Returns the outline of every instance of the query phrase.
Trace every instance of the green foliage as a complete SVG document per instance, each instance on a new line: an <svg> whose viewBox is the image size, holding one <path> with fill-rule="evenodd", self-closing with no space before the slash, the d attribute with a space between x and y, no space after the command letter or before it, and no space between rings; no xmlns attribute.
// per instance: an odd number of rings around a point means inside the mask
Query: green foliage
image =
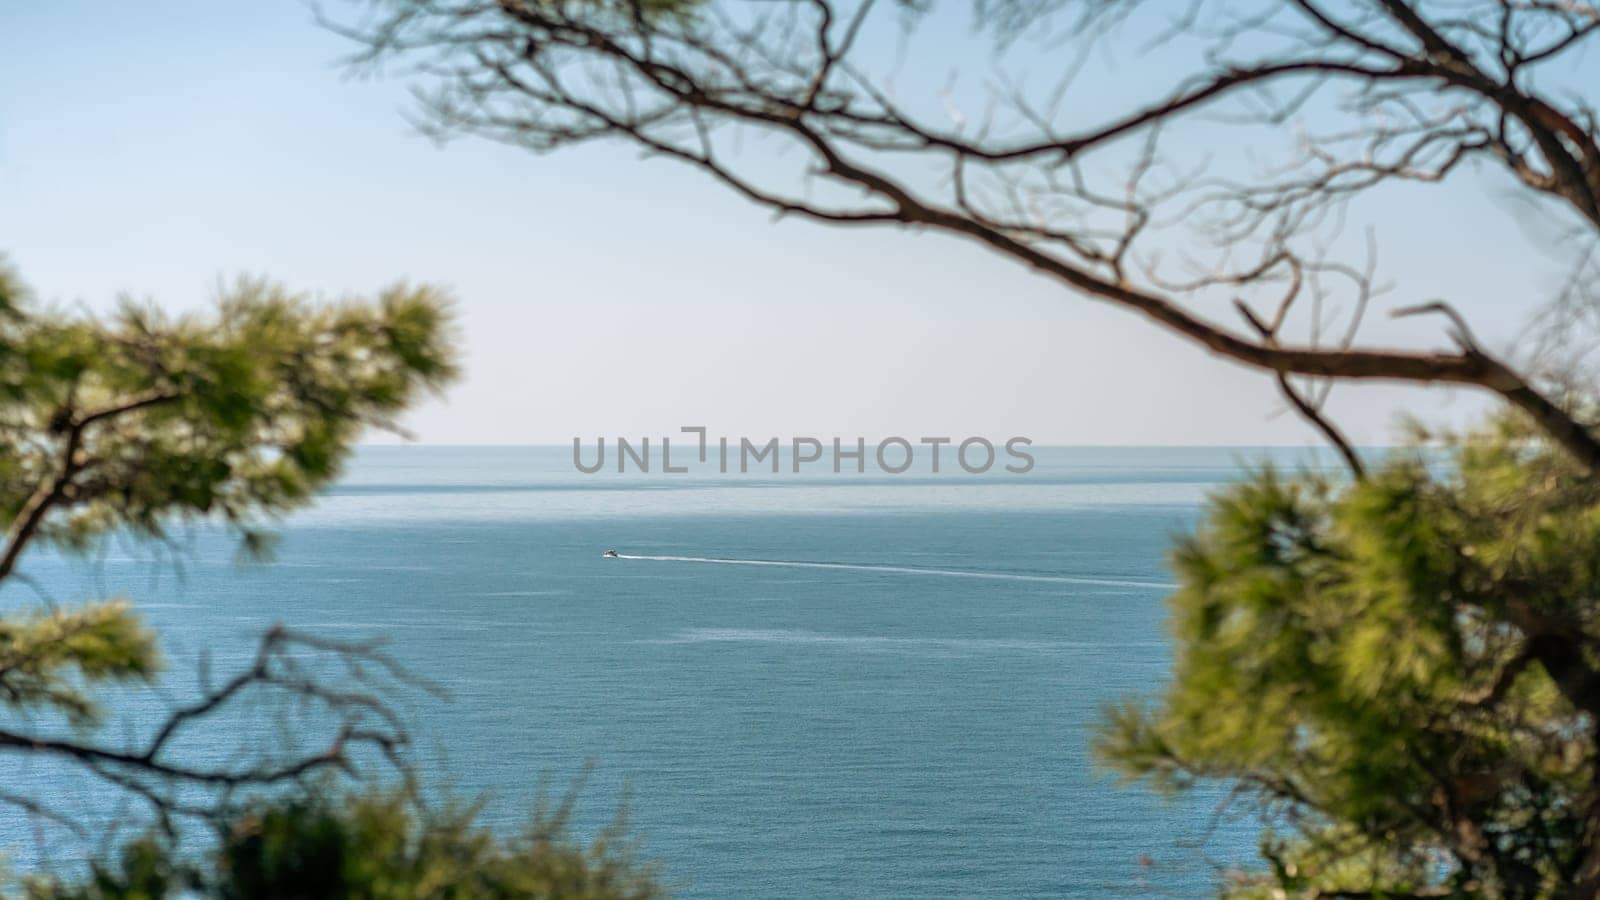
<svg viewBox="0 0 1600 900"><path fill-rule="evenodd" d="M1594 873L1595 723L1600 701L1600 487L1590 475L1513 422L1502 420L1486 431L1451 440L1448 459L1400 453L1359 484L1267 470L1211 499L1205 525L1172 554L1181 587L1171 599L1177 656L1174 678L1158 706L1129 705L1110 711L1097 748L1102 758L1128 777L1178 791L1203 778L1230 781L1289 837L1268 834L1262 846L1272 872L1239 879L1237 896L1313 896L1340 891L1519 897L1567 896Z"/></svg>
<svg viewBox="0 0 1600 900"><path fill-rule="evenodd" d="M318 304L261 280L245 280L224 289L209 315L170 316L127 300L105 318L61 312L39 304L12 271L0 263L0 517L6 524L0 551L0 590L20 578L17 566L27 550L46 542L74 551L109 533L165 540L177 523L210 522L232 527L249 551L263 548L267 521L308 501L335 477L365 426L386 424L426 390L440 388L456 374L449 305L440 291L397 285L370 301ZM273 768L185 767L162 755L179 731L229 702L249 685L274 685L325 707L343 705L350 727L381 711L363 695L324 690L288 657L282 632L248 672L161 724L141 751L121 742L102 747L79 739L106 716L93 694L110 683L151 679L162 667L157 640L126 601L109 601L31 612L8 606L0 623L0 749L72 761L169 814L166 788L185 780L201 787L274 781ZM115 896L156 896L168 864L150 846L127 847ZM52 817L52 799L6 796L4 800ZM394 741L394 731L367 730L335 743ZM77 727L78 736L66 739L50 726L59 718ZM347 760L329 754L306 764L306 771Z"/></svg>
<svg viewBox="0 0 1600 900"><path fill-rule="evenodd" d="M107 681L147 679L159 671L161 662L156 639L125 602L108 602L88 605L75 610L57 610L18 617L0 618L0 694L12 708L51 708L66 715L75 725L93 725L102 713L83 689Z"/></svg>
<svg viewBox="0 0 1600 900"><path fill-rule="evenodd" d="M221 826L217 848L200 866L179 861L166 843L152 837L126 844L117 866L98 865L80 885L40 878L28 883L28 895L36 900L108 900L112 898L163 898L187 892L228 900L269 900L273 898L404 900L421 898L561 898L565 900L652 900L666 895L653 865L637 861L630 845L621 839L620 823L586 846L572 839L567 828L570 804L540 814L522 835L501 841L477 822L472 809L454 808L432 813L403 793L372 793L344 796L313 792L291 799L260 802L230 818Z"/></svg>
<svg viewBox="0 0 1600 900"><path fill-rule="evenodd" d="M382 292L374 302L317 305L263 281L242 281L222 293L212 316L171 317L127 301L105 319L41 309L11 270L0 267L0 516L9 523L0 565L2 587L25 549L41 541L79 548L112 529L142 537L164 537L176 520L212 520L232 525L252 552L266 545L260 521L305 503L336 475L362 428L402 411L421 390L443 386L455 373L447 302L435 289L399 286ZM0 617L0 700L17 710L58 712L80 727L94 724L100 712L86 691L100 682L150 678L161 666L156 641L125 602Z"/></svg>
<svg viewBox="0 0 1600 900"><path fill-rule="evenodd" d="M42 541L77 550L109 532L162 540L178 522L220 522L236 530L249 550L263 546L263 523L306 502L336 476L364 426L380 425L456 374L448 305L441 293L426 287L395 286L370 301L319 305L263 281L243 281L224 291L211 315L172 317L130 302L102 320L39 308L12 273L0 267L0 514L9 524L0 556L0 587L8 583L24 550ZM124 845L115 859L96 859L80 883L39 875L22 883L33 898L284 898L560 897L578 900L647 900L665 894L652 866L637 862L618 825L584 846L567 834L570 803L543 813L515 840L499 840L465 808L432 813L406 793L338 794L327 781L269 793L243 809L223 806L211 850L199 857L179 850L180 831L162 831ZM13 713L54 712L86 731L101 719L92 690L111 682L152 678L162 665L156 639L124 601L0 616L0 700ZM273 631L252 668L172 716L142 752L36 736L0 721L0 748L70 758L154 803L166 826L173 812L154 785L225 783L246 788L280 784L273 767L186 769L162 755L174 733L234 698L244 684L274 685L305 701L344 702L346 729L373 717L387 724L378 700L365 693L324 689L288 655L292 642ZM338 739L325 755L308 757L306 772L349 759L334 754L365 732L392 750L401 736L368 728Z"/></svg>
<svg viewBox="0 0 1600 900"><path fill-rule="evenodd" d="M116 528L147 537L164 537L174 519L218 518L240 528L252 546L258 545L257 521L302 505L333 478L363 427L386 424L423 390L444 385L456 372L446 301L434 288L397 286L381 292L373 302L319 305L265 281L244 280L222 291L213 314L174 317L126 300L108 317L71 316L37 308L10 272L0 271L0 433L7 449L0 456L0 518L16 523L55 485L58 489L34 537L75 547Z"/></svg>

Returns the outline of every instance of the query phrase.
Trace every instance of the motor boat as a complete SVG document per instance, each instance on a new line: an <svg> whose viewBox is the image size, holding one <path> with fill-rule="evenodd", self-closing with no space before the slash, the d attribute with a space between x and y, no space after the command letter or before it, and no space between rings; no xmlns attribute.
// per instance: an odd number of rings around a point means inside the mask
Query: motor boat
<svg viewBox="0 0 1600 900"><path fill-rule="evenodd" d="M617 551L613 549L609 549L604 552L603 556L606 558L619 558L619 555Z"/></svg>

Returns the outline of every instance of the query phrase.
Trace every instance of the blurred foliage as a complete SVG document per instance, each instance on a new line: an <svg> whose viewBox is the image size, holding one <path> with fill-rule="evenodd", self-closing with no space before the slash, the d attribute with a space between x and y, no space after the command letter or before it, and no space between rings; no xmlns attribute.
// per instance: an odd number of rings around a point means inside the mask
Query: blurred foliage
<svg viewBox="0 0 1600 900"><path fill-rule="evenodd" d="M26 883L26 895L34 900L106 900L129 897L144 900L194 894L231 900L270 900L274 898L396 900L423 898L563 898L567 900L652 900L666 895L654 865L638 861L619 821L586 846L569 837L570 802L538 812L530 826L514 838L502 841L478 823L471 807L432 812L403 792L354 794L311 792L288 799L263 801L238 813L220 826L216 851L196 862L177 855L161 837L147 837L125 845L116 864L96 863L89 877L78 883L39 877Z"/></svg>
<svg viewBox="0 0 1600 900"><path fill-rule="evenodd" d="M216 523L231 528L251 552L263 551L271 519L306 503L337 475L365 426L386 427L425 390L441 388L457 373L449 304L434 288L397 286L369 301L320 304L259 279L226 287L209 315L167 316L147 305L123 301L110 316L71 315L37 305L12 272L0 267L0 513L9 524L0 558L0 587L23 579L16 565L26 549L43 543L78 552L111 534L167 542L181 523ZM25 895L37 898L422 898L563 897L578 900L644 900L665 895L653 866L636 861L619 822L585 846L568 835L572 801L539 810L523 833L504 841L478 823L474 808L431 810L410 792L343 794L326 779L297 782L239 805L227 800L193 822L211 822L210 850L194 855L194 829L171 829L170 809L160 807L162 828L123 846L115 859L92 859L85 879L41 872L21 881ZM160 755L173 728L220 707L248 679L285 685L303 697L348 698L360 713L383 712L375 698L320 689L296 668L274 677L273 655L194 706L178 709L144 754L31 735L36 713L51 713L87 732L103 719L92 690L105 682L151 678L162 666L156 638L125 601L0 615L0 745L14 752L49 752L78 761L122 788L137 788L127 776L145 766L158 780L207 779L171 768ZM48 815L50 799L5 796L33 814ZM347 759L309 756L306 773ZM263 768L258 787L280 783Z"/></svg>
<svg viewBox="0 0 1600 900"><path fill-rule="evenodd" d="M200 517L219 518L238 528L252 547L264 534L254 526L263 518L301 506L333 478L364 426L386 426L424 390L441 387L456 373L447 299L433 288L400 285L383 291L372 301L320 305L266 281L246 279L223 289L211 315L169 316L146 304L124 301L108 316L69 315L34 305L14 275L0 268L0 478L0 517L14 524L44 488L62 481L35 538L77 548L113 529L144 537L164 538L175 521Z"/></svg>
<svg viewBox="0 0 1600 900"><path fill-rule="evenodd" d="M52 708L80 727L97 723L103 712L85 690L87 685L99 682L148 678L159 671L161 662L156 638L125 602L112 601L70 610L59 609L0 618L0 697L13 708Z"/></svg>
<svg viewBox="0 0 1600 900"><path fill-rule="evenodd" d="M1233 896L1447 896L1544 897L1583 895L1595 837L1587 829L1596 800L1596 712L1600 695L1600 483L1515 420L1501 419L1479 432L1448 438L1445 452L1396 452L1363 482L1265 469L1212 497L1199 532L1179 542L1172 559L1181 586L1171 599L1177 660L1173 680L1158 704L1133 702L1110 711L1097 746L1101 758L1129 778L1177 791L1209 778L1237 784L1234 802L1255 809L1270 827L1262 846L1271 871L1236 877Z"/></svg>
<svg viewBox="0 0 1600 900"><path fill-rule="evenodd" d="M66 313L37 304L17 276L0 261L0 515L8 524L0 560L0 588L16 583L15 567L25 551L42 543L79 551L110 532L163 540L178 522L220 521L235 530L252 553L266 548L265 521L307 502L336 475L364 426L385 424L423 391L443 386L456 373L447 299L432 288L396 286L370 302L321 305L262 280L244 280L222 291L212 315L172 317L128 300L105 317ZM0 620L0 699L12 712L53 712L86 729L101 716L88 691L99 682L151 678L161 667L157 641L125 601L109 601L39 612L7 612ZM7 746L27 743L8 729Z"/></svg>

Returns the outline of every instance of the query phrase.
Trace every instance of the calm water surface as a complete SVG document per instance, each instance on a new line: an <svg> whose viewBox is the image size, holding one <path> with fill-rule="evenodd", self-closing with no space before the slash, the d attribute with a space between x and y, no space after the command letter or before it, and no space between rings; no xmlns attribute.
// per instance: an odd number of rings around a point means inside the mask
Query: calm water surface
<svg viewBox="0 0 1600 900"><path fill-rule="evenodd" d="M1249 823L1214 822L1215 791L1176 803L1116 785L1089 760L1088 736L1103 704L1160 688L1170 665L1162 602L1171 585L1162 561L1171 536L1192 526L1202 498L1264 452L1221 449L1042 450L1029 476L942 474L735 477L582 475L572 469L570 449L366 448L341 483L313 508L287 521L275 563L240 567L229 545L203 534L177 555L112 544L94 560L35 559L29 571L54 600L120 593L134 598L161 632L173 664L168 698L182 696L205 649L219 672L251 647L251 636L276 620L335 637L386 636L395 655L448 692L406 700L425 754L459 795L489 794L488 818L507 825L519 822L542 780L560 789L593 762L579 813L585 830L609 821L625 791L634 829L688 897L1206 895L1219 865L1249 857L1255 838ZM650 559L602 559L606 548ZM1313 462L1307 452L1279 453L1280 460Z"/></svg>

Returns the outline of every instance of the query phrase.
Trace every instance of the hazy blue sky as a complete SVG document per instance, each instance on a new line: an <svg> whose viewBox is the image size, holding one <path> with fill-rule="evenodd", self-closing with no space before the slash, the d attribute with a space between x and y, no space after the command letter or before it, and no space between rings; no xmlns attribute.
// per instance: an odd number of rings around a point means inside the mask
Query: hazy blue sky
<svg viewBox="0 0 1600 900"><path fill-rule="evenodd" d="M11 4L0 20L0 248L44 297L99 306L124 289L181 309L203 304L219 276L253 272L331 294L369 290L401 277L449 285L459 297L468 377L442 402L431 403L407 420L425 442L563 443L575 435L655 434L698 423L724 434L1030 436L1039 442L1072 444L1309 443L1315 437L1283 409L1267 378L1209 357L1128 314L1084 299L954 240L889 231L844 231L771 218L690 171L616 147L591 147L543 157L467 139L441 148L416 135L401 115L408 101L400 84L346 79L335 62L349 47L314 25L304 5L283 3ZM1468 311L1482 334L1504 344L1545 273L1530 254L1502 252L1528 236L1506 216L1502 198L1465 195L1447 201L1398 197L1380 218L1396 303L1446 296ZM1463 392L1344 388L1333 407L1359 441L1383 440L1399 402L1456 417L1475 403ZM1102 103L1147 70L1123 62L1115 72L1086 72L1084 82ZM1373 333L1427 347L1437 323L1377 324Z"/></svg>

